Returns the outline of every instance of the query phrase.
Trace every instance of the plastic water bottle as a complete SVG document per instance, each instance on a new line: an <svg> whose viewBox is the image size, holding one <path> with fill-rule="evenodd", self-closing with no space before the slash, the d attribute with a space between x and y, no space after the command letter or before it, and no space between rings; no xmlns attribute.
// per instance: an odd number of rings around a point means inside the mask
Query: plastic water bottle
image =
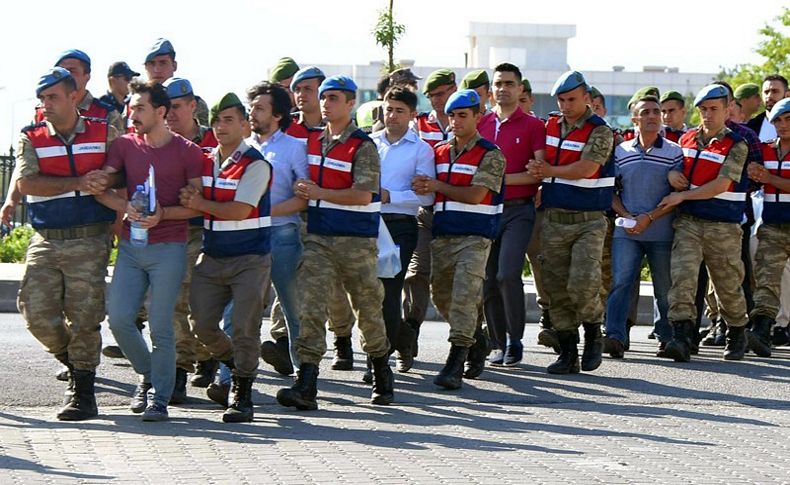
<svg viewBox="0 0 790 485"><path fill-rule="evenodd" d="M130 202L133 208L143 215L145 216L149 215L149 204L148 195L145 189L144 185L137 185L136 190L132 196ZM148 243L148 229L140 226L140 222L135 221L130 222L130 242L133 246L140 247L145 247Z"/></svg>

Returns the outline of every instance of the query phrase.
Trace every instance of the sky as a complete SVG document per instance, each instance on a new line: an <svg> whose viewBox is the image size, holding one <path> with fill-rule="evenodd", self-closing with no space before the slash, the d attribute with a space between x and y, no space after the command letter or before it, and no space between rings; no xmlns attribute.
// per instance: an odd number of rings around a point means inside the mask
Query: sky
<svg viewBox="0 0 790 485"><path fill-rule="evenodd" d="M280 57L291 56L300 64L364 64L385 59L385 52L375 44L371 31L386 0L285 1L221 0L108 2L96 0L82 0L70 3L40 0L33 2L9 2L3 5L4 23L0 36L0 151L4 153L33 114L35 84L39 76L52 66L59 52L73 47L86 51L92 59L93 75L88 87L97 96L106 92L106 70L113 61L126 60L134 70L144 73L142 64L147 50L159 36L169 38L175 47L179 76L190 79L196 91L210 103L230 90L242 95L245 88L264 78L269 67ZM725 9L727 3L696 0L664 0L652 3L615 0L563 0L561 8L552 8L556 3L519 0L472 1L468 0L395 0L395 18L406 26L406 34L396 49L396 59L414 59L419 66L463 66L469 22L547 23L576 25L576 36L568 42L568 62L574 70L609 70L615 65L624 65L628 71L640 71L645 64L678 67L681 72L718 72L721 67L760 61L754 50L760 39L758 29L778 15L787 3L780 0L754 0Z"/></svg>

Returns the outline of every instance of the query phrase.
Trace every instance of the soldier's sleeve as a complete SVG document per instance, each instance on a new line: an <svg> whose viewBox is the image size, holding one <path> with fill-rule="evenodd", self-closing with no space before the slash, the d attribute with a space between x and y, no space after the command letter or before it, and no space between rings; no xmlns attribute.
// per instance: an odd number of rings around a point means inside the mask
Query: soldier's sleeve
<svg viewBox="0 0 790 485"><path fill-rule="evenodd" d="M209 126L209 110L206 102L201 98L197 96L197 104L195 112L195 116L201 126Z"/></svg>
<svg viewBox="0 0 790 485"><path fill-rule="evenodd" d="M107 122L110 126L115 128L115 130L119 133L123 132L125 128L124 120L121 114L117 111L113 109L108 112L107 118Z"/></svg>
<svg viewBox="0 0 790 485"><path fill-rule="evenodd" d="M496 193L500 192L504 175L505 167L505 159L503 153L498 149L487 151L481 161L475 174L472 179L472 185L477 186L482 186Z"/></svg>
<svg viewBox="0 0 790 485"><path fill-rule="evenodd" d="M121 133L113 124L108 124L108 132L106 146L107 150L115 140L121 136L120 133Z"/></svg>
<svg viewBox="0 0 790 485"><path fill-rule="evenodd" d="M740 182L741 178L748 154L748 146L746 142L742 140L732 146L719 172L719 176L729 178L735 182Z"/></svg>
<svg viewBox="0 0 790 485"><path fill-rule="evenodd" d="M267 189L271 175L271 166L265 160L258 160L248 165L238 184L235 196L234 201L245 203L254 207L257 206L261 198Z"/></svg>
<svg viewBox="0 0 790 485"><path fill-rule="evenodd" d="M604 125L600 125L593 129L585 146L582 150L581 160L591 161L603 165L608 161L612 153L614 138L611 129Z"/></svg>
<svg viewBox="0 0 790 485"><path fill-rule="evenodd" d="M354 156L353 181L353 188L357 190L363 190L378 194L380 189L380 159L375 144L371 141L364 141L358 148Z"/></svg>
<svg viewBox="0 0 790 485"><path fill-rule="evenodd" d="M37 156L30 140L26 134L22 133L19 138L17 151L16 154L16 171L20 178L38 174L40 170Z"/></svg>

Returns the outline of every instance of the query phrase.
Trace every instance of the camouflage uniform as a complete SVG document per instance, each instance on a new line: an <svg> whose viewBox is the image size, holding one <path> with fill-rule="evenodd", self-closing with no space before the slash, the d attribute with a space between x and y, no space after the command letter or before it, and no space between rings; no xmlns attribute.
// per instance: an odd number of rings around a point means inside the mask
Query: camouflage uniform
<svg viewBox="0 0 790 485"><path fill-rule="evenodd" d="M753 320L757 315L763 315L775 320L780 308L781 281L790 252L790 224L762 224L758 230L758 244L755 259L755 276L757 283L753 296L754 306L751 316Z"/></svg>
<svg viewBox="0 0 790 485"><path fill-rule="evenodd" d="M672 285L669 292L669 319L676 322L685 320L694 321L696 317L695 297L700 266L704 259L718 301L719 313L729 327L745 326L748 321L746 304L742 286L744 275L744 267L741 257L742 230L739 223L716 222L681 213L674 221L675 233L672 251L671 272ZM741 179L748 150L746 143L742 141L732 146L717 176L728 178L737 183ZM697 141L700 151L713 139L721 139L729 130L725 128L709 140L703 139L703 131L699 131Z"/></svg>
<svg viewBox="0 0 790 485"><path fill-rule="evenodd" d="M40 341L47 351L63 362L67 362L76 369L93 371L100 362L101 339L100 326L105 316L105 282L110 247L109 224L103 223L55 230L51 229L40 229L34 234L27 249L25 270L17 300L18 309L27 323L27 328L36 339ZM39 174L38 158L29 138L22 134L17 153L17 166L21 178ZM72 143L77 133L85 132L84 122L80 118L73 133L66 138L57 133L50 123L46 122L51 136L57 136L66 144ZM107 148L119 134L112 126L108 126Z"/></svg>
<svg viewBox="0 0 790 485"><path fill-rule="evenodd" d="M470 347L477 341L474 336L482 309L486 265L492 241L482 236L475 235L457 236L437 236L431 243L431 295L436 308L450 325L449 343L461 347ZM506 164L503 153L497 149L486 153L480 162L472 179L471 185L484 187L495 193L500 193ZM465 151L473 148L480 138L479 133L459 151L453 140L449 159L454 160Z"/></svg>
<svg viewBox="0 0 790 485"><path fill-rule="evenodd" d="M339 283L347 291L358 319L363 351L372 358L381 357L387 354L390 348L382 314L383 286L377 276L377 240L373 237L332 236L307 233L304 239L303 261L299 269L298 286L302 296L299 309L300 321L300 333L296 346L301 363L318 365L326 350L326 325L329 303L328 299L334 297L326 291ZM359 145L354 157L353 186L356 189L378 194L380 186L380 163L377 150L372 141L366 141ZM322 150L325 154L337 143L344 143L357 128L352 122L338 138L332 139L326 129L321 136Z"/></svg>
<svg viewBox="0 0 790 485"><path fill-rule="evenodd" d="M553 327L558 331L575 331L582 322L601 322L603 318L603 307L601 299L601 268L604 241L607 229L607 221L603 211L573 211L557 208L545 208L541 235L541 253L540 257L543 285L551 303L549 311ZM593 129L579 159L604 165L611 158L613 147L612 130L604 124ZM564 138L572 129L582 127L592 114L589 109L574 125L569 125L563 118L560 129Z"/></svg>

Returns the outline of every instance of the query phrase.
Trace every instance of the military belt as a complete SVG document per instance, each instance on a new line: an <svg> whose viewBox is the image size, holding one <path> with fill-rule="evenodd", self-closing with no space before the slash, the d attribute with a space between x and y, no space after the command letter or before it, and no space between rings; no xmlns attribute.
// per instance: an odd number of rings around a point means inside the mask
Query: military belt
<svg viewBox="0 0 790 485"><path fill-rule="evenodd" d="M60 240L70 240L97 236L108 233L110 226L106 223L97 223L88 225L68 227L64 228L43 228L35 230L45 239Z"/></svg>
<svg viewBox="0 0 790 485"><path fill-rule="evenodd" d="M533 203L534 201L533 197L524 198L505 200L503 203L504 208L519 206L528 205Z"/></svg>
<svg viewBox="0 0 790 485"><path fill-rule="evenodd" d="M546 212L546 217L549 221L562 224L574 224L592 221L601 219L603 216L603 211L591 211L569 212L560 212L550 210Z"/></svg>

